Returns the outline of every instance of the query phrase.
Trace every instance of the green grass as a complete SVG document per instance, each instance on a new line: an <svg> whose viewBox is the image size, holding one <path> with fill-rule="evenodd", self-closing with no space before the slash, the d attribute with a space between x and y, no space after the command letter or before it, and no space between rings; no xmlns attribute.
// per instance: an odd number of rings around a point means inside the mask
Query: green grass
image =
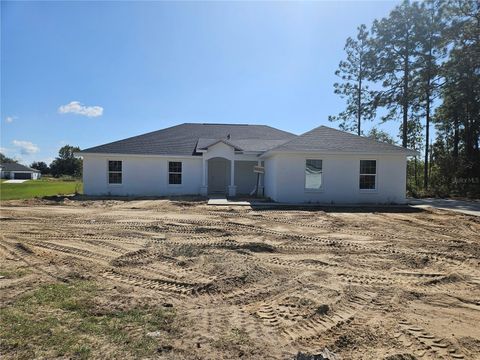
<svg viewBox="0 0 480 360"><path fill-rule="evenodd" d="M33 293L18 300L13 304L0 310L0 357L23 359L38 358L66 358L85 359L106 350L112 358L152 356L158 350L159 340L146 335L149 331L162 331L164 340L170 334L175 335L176 330L174 326L175 312L171 309L160 307L138 307L116 310L108 305L96 302L96 298L101 297L105 290L101 289L99 284L89 281L75 281L68 284L53 284L42 286Z"/></svg>
<svg viewBox="0 0 480 360"><path fill-rule="evenodd" d="M78 192L82 193L83 186L80 181L68 181L56 180L42 179L40 180L29 180L23 183L17 184L10 184L3 181L0 184L0 200L24 199L47 196L71 194Z"/></svg>

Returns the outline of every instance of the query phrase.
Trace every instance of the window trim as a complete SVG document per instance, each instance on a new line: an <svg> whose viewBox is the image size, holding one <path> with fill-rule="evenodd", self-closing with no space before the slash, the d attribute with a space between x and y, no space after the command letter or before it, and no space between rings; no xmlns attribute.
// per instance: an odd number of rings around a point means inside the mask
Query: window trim
<svg viewBox="0 0 480 360"><path fill-rule="evenodd" d="M378 163L379 163L378 159L374 158L369 158L363 159L363 158L358 161L358 186L359 192L366 193L373 193L378 192ZM364 189L360 188L360 178L362 175L366 175L375 176L375 188L373 189ZM361 171L361 161L375 161L375 174L362 174Z"/></svg>
<svg viewBox="0 0 480 360"><path fill-rule="evenodd" d="M184 170L183 161L172 160L168 160L167 163L167 185L173 187L179 187L183 186L183 174ZM181 183L179 184L171 184L170 181L170 174L180 174L181 176ZM170 163L180 163L181 165L181 171L179 172L170 172Z"/></svg>
<svg viewBox="0 0 480 360"><path fill-rule="evenodd" d="M124 178L123 177L123 163L124 161L120 159L107 159L106 164L106 177L107 185L110 186L122 186ZM110 171L109 168L109 162L112 161L120 161L122 164L122 171ZM122 175L121 178L121 182L119 183L110 183L110 179L109 174L112 173L119 173Z"/></svg>
<svg viewBox="0 0 480 360"><path fill-rule="evenodd" d="M304 192L307 193L315 193L324 192L324 175L323 177L324 169L324 163L325 163L324 159L318 158L305 158L303 165L303 169L304 179L303 183L304 185ZM313 188L307 188L306 185L306 180L307 176L306 172L307 160L318 160L322 162L321 179L321 184L320 188L317 189Z"/></svg>

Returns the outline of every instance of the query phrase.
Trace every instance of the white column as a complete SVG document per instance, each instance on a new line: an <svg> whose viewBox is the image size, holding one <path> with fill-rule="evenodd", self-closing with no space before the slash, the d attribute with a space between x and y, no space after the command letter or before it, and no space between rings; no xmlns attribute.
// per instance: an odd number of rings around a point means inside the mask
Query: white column
<svg viewBox="0 0 480 360"><path fill-rule="evenodd" d="M201 195L206 196L208 195L208 160L204 159L203 158L202 164L203 162L202 171L202 185L200 189L200 191Z"/></svg>
<svg viewBox="0 0 480 360"><path fill-rule="evenodd" d="M233 159L231 160L230 161L231 166L230 173L230 185L228 188L228 195L231 196L235 196L236 194L236 187L234 183L234 178L235 172L234 159Z"/></svg>
<svg viewBox="0 0 480 360"><path fill-rule="evenodd" d="M257 194L260 196L263 196L264 192L264 188L263 183L264 174L260 174L259 177L258 190ZM262 164L261 160L258 160L258 166L262 166Z"/></svg>

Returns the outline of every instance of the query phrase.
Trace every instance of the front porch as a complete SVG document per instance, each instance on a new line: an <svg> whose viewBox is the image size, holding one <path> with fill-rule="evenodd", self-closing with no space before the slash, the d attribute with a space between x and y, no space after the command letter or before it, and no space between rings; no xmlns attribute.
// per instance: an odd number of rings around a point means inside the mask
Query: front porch
<svg viewBox="0 0 480 360"><path fill-rule="evenodd" d="M230 160L220 157L214 157L203 161L203 174L201 192L202 195L219 195L233 197L241 195L252 195L257 192L258 185L258 194L263 194L263 180L261 175L254 172L254 166L261 166L261 161L241 160Z"/></svg>
<svg viewBox="0 0 480 360"><path fill-rule="evenodd" d="M219 142L210 147L203 152L203 165L201 194L205 196L212 195L223 195L233 197L240 195L247 195L255 193L258 190L259 195L263 193L263 176L254 172L254 167L263 165L256 154L246 154L238 152L235 148L222 142Z"/></svg>

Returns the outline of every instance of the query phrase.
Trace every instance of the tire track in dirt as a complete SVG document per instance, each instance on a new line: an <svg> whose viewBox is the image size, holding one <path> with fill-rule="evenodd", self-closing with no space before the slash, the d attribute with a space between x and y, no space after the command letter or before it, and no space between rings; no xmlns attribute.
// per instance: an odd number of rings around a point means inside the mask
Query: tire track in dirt
<svg viewBox="0 0 480 360"><path fill-rule="evenodd" d="M435 336L427 331L423 328L405 320L398 322L400 332L395 334L394 336L405 344L405 346L412 349L415 355L422 358L426 356L430 358L435 358L439 357L445 359L464 359L465 357L461 352L461 350L444 339Z"/></svg>

